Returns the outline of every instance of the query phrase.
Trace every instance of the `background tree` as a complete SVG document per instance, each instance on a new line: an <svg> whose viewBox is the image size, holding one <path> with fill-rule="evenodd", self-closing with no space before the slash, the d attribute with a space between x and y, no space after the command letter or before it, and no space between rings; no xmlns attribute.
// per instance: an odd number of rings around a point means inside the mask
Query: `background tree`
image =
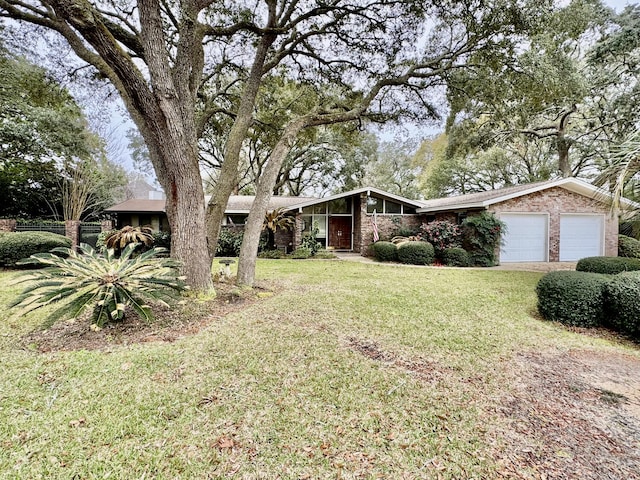
<svg viewBox="0 0 640 480"><path fill-rule="evenodd" d="M487 186L501 183L505 185L548 178L555 175L572 176L587 174L595 159L595 152L606 136L612 117L604 117L596 99L602 95L602 87L593 76L594 70L587 66L586 53L596 40L601 39L614 13L603 6L600 0L574 0L569 5L554 12L540 30L534 32L525 48L520 47L512 57L499 60L478 56L474 60L480 67L456 73L449 78L448 87L452 110L448 123L449 143L448 158L458 157L456 162L481 170L488 164L482 157L488 154L495 160L501 157ZM506 164L519 164L513 171L499 171ZM608 77L608 85L618 82L616 77Z"/></svg>
<svg viewBox="0 0 640 480"><path fill-rule="evenodd" d="M3 80L0 90L0 215L24 217L65 217L68 211L71 188L80 187L90 190L93 199L103 198L95 206L99 211L109 202L109 190L114 188L123 175L113 166L102 161L103 169L110 168L110 175L103 175L101 184L71 181L74 177L72 165L97 165L92 155L100 155L103 150L100 139L88 129L86 120L81 110L68 92L63 88L41 68L28 62L25 58L12 55L5 51L0 51L0 76ZM88 207L86 201L81 212L72 216L78 220Z"/></svg>

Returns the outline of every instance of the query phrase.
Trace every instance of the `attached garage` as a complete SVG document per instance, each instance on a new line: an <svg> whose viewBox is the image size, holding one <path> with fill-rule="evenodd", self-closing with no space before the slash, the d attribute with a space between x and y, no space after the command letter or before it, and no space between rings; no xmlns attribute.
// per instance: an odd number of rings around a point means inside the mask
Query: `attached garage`
<svg viewBox="0 0 640 480"><path fill-rule="evenodd" d="M576 261L585 257L604 255L604 215L574 214L560 214L560 220L559 261Z"/></svg>
<svg viewBox="0 0 640 480"><path fill-rule="evenodd" d="M436 220L458 221L483 211L492 212L506 224L506 231L503 235L499 258L499 262L544 262L575 261L588 256L617 256L618 228L618 215L612 213L609 193L581 180L573 178L564 178L551 181L512 186L494 190L425 201L423 208L416 209L418 213L429 215ZM640 210L640 204L622 198L619 204L625 209Z"/></svg>
<svg viewBox="0 0 640 480"><path fill-rule="evenodd" d="M500 254L500 260L503 262L546 262L548 259L548 215L544 214L521 214L500 214L500 220L504 222L506 226L506 231L503 235L503 243Z"/></svg>

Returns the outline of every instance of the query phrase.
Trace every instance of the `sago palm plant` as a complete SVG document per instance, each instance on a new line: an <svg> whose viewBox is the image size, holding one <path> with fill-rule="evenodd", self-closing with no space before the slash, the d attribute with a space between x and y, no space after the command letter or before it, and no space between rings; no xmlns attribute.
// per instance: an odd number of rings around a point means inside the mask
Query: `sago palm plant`
<svg viewBox="0 0 640 480"><path fill-rule="evenodd" d="M152 245L154 241L153 235L153 231L151 227L144 226L138 227L126 226L121 229L111 232L105 239L105 244L108 249L113 249L117 252L123 250L128 244L136 243L147 247Z"/></svg>
<svg viewBox="0 0 640 480"><path fill-rule="evenodd" d="M126 306L130 306L143 320L150 321L154 318L150 304L156 303L166 306L188 288L184 282L184 277L178 276L179 263L170 258L155 258L156 254L166 249L153 249L134 257L135 244L128 244L117 259L112 248L103 255L98 253L89 245L81 244L79 253L67 248L56 248L50 253L33 254L26 262L43 265L47 268L29 273L17 279L14 284L29 282L21 295L9 305L18 310L17 314L24 314L53 303L63 302L62 306L51 313L45 321L46 326L64 318L75 318L88 309L92 309L91 322L101 327L108 322L124 319ZM53 253L61 253L68 257L63 258Z"/></svg>
<svg viewBox="0 0 640 480"><path fill-rule="evenodd" d="M275 234L278 228L289 230L295 227L295 221L284 208L278 208L274 210L266 213L263 225L263 230L266 229L268 234L267 249L272 250L276 248L275 241Z"/></svg>

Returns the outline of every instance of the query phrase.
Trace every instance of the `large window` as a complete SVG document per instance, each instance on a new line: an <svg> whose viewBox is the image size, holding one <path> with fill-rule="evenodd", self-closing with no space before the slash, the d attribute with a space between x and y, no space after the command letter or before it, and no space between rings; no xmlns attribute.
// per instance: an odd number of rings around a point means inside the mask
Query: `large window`
<svg viewBox="0 0 640 480"><path fill-rule="evenodd" d="M397 202L380 198L373 196L369 196L367 199L367 213L374 213L374 211L378 214L393 214L397 215L408 214L415 214L415 208L409 207Z"/></svg>

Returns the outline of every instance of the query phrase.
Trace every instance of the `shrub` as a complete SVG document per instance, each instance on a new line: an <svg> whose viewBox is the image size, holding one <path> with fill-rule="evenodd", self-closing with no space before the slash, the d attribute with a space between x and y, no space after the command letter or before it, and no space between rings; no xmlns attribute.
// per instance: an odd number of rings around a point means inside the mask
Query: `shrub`
<svg viewBox="0 0 640 480"><path fill-rule="evenodd" d="M397 253L399 261L406 264L423 265L427 265L432 263L434 259L434 248L430 243L422 241L410 241L412 242L407 242L397 247Z"/></svg>
<svg viewBox="0 0 640 480"><path fill-rule="evenodd" d="M306 234L302 237L301 242L300 248L304 248L309 250L311 256L314 256L322 247L322 243L317 240L316 238L319 232L318 223L314 222L310 233Z"/></svg>
<svg viewBox="0 0 640 480"><path fill-rule="evenodd" d="M97 233L83 233L81 237L81 242L93 246L91 247L95 247L97 243L99 235L101 234Z"/></svg>
<svg viewBox="0 0 640 480"><path fill-rule="evenodd" d="M99 326L111 321L122 320L125 315L125 307L130 306L143 319L149 321L154 318L149 304L158 303L166 306L182 291L188 288L178 273L179 264L171 258L154 258L163 249L154 249L133 257L136 244L126 245L119 259L115 257L113 249L109 249L104 257L88 245L80 244L81 254L67 248L58 248L53 251L68 256L64 259L50 253L33 254L25 263L34 263L49 267L35 273L23 276L12 283L31 282L17 299L9 305L13 308L20 308L18 315L61 301L65 304L51 313L44 322L49 325L60 319L69 317L76 318L87 309L92 309L91 322Z"/></svg>
<svg viewBox="0 0 640 480"><path fill-rule="evenodd" d="M163 248L170 250L171 246L171 233L164 231L155 231L152 233L153 239L153 246Z"/></svg>
<svg viewBox="0 0 640 480"><path fill-rule="evenodd" d="M371 246L373 250L375 258L379 261L397 261L397 248L395 244L390 242L382 241L378 241Z"/></svg>
<svg viewBox="0 0 640 480"><path fill-rule="evenodd" d="M640 242L634 238L623 235L618 235L618 256L621 257L640 258Z"/></svg>
<svg viewBox="0 0 640 480"><path fill-rule="evenodd" d="M312 255L311 251L307 248L303 247L299 247L291 253L291 258L294 259L306 259L312 256Z"/></svg>
<svg viewBox="0 0 640 480"><path fill-rule="evenodd" d="M243 230L238 230L227 228L221 228L216 251L216 256L235 257L239 256L244 234Z"/></svg>
<svg viewBox="0 0 640 480"><path fill-rule="evenodd" d="M405 226L400 226L392 231L391 237L412 237L417 236L419 232L419 228L415 227Z"/></svg>
<svg viewBox="0 0 640 480"><path fill-rule="evenodd" d="M55 248L71 246L71 240L64 236L48 232L42 232L28 231L26 232L18 232L8 233L0 237L0 265L11 266L15 265L19 261L29 257L34 254L49 252Z"/></svg>
<svg viewBox="0 0 640 480"><path fill-rule="evenodd" d="M501 234L506 225L489 212L483 212L480 214L467 217L462 224L462 247L469 252L472 264L480 266L492 266L496 265L496 251L500 243Z"/></svg>
<svg viewBox="0 0 640 480"><path fill-rule="evenodd" d="M259 258L272 259L281 259L286 257L286 254L280 250L274 249L272 250L265 250L261 251L258 255Z"/></svg>
<svg viewBox="0 0 640 480"><path fill-rule="evenodd" d="M605 299L608 311L607 320L608 325L617 330L638 337L640 334L640 272L635 271L631 272L624 272L614 276L605 288Z"/></svg>
<svg viewBox="0 0 640 480"><path fill-rule="evenodd" d="M449 248L460 247L461 245L461 230L459 226L449 221L434 221L429 223L423 223L421 227L421 237L426 241L432 244L437 256L441 256L445 249Z"/></svg>
<svg viewBox="0 0 640 480"><path fill-rule="evenodd" d="M621 257L612 257L598 256L596 257L587 257L578 261L576 265L576 271L596 273L607 274L612 274L614 275L626 271L631 271L640 270L640 259Z"/></svg>
<svg viewBox="0 0 640 480"><path fill-rule="evenodd" d="M321 249L313 256L317 259L334 259L338 257L332 252L325 249Z"/></svg>
<svg viewBox="0 0 640 480"><path fill-rule="evenodd" d="M555 271L547 274L541 278L537 285L536 290L538 298L538 310L544 319L556 321L569 325L584 327L594 327L602 324L604 317L604 295L605 287L611 278L610 276L596 273L569 271Z"/></svg>
<svg viewBox="0 0 640 480"><path fill-rule="evenodd" d="M461 267L466 267L470 266L471 260L470 256L468 252L462 248L458 247L444 249L442 253L442 260L444 264L448 266Z"/></svg>

